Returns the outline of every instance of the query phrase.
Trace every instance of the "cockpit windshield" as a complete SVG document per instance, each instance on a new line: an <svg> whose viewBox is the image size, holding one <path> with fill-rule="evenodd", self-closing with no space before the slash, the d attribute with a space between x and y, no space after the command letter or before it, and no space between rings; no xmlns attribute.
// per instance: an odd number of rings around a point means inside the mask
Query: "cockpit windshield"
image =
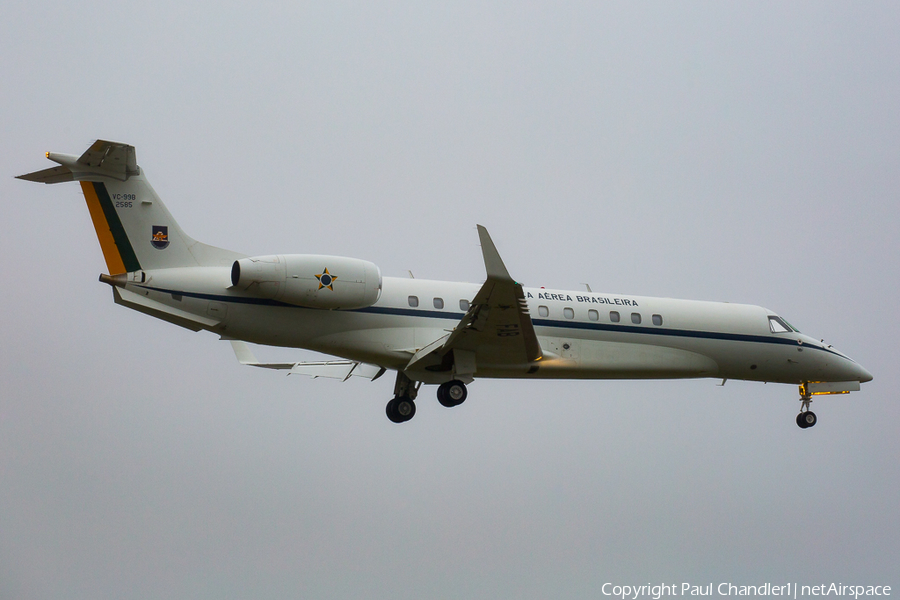
<svg viewBox="0 0 900 600"><path fill-rule="evenodd" d="M779 316L770 315L768 318L771 332L774 333L791 333L789 332L801 333L797 329Z"/></svg>

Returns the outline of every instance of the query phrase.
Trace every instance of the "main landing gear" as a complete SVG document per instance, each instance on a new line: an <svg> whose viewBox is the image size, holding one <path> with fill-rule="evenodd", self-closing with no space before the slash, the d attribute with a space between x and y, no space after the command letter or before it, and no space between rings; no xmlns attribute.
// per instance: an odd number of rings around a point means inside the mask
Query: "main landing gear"
<svg viewBox="0 0 900 600"><path fill-rule="evenodd" d="M454 380L440 385L437 392L437 397L440 404L445 407L450 408L460 405L467 399L467 387L462 381Z"/></svg>
<svg viewBox="0 0 900 600"><path fill-rule="evenodd" d="M809 408L812 401L811 395L807 390L805 385L801 385L800 390L801 388L801 410L796 418L796 422L799 427L803 429L813 427L817 422L817 417Z"/></svg>
<svg viewBox="0 0 900 600"><path fill-rule="evenodd" d="M386 406L386 414L389 420L395 423L401 423L412 419L416 412L416 406L414 400L406 396L398 396L389 401Z"/></svg>
<svg viewBox="0 0 900 600"><path fill-rule="evenodd" d="M408 421L414 417L416 412L415 398L416 398L421 382L414 382L407 376L403 373L398 371L394 392L395 396L386 406L386 414L389 420L395 423L402 423Z"/></svg>
<svg viewBox="0 0 900 600"><path fill-rule="evenodd" d="M417 411L415 401L421 382L414 382L402 372L398 372L397 379L395 385L394 398L387 403L385 412L389 420L395 423L402 423L411 420ZM457 379L440 385L437 392L438 402L448 408L454 407L463 403L467 397L467 389L465 383Z"/></svg>

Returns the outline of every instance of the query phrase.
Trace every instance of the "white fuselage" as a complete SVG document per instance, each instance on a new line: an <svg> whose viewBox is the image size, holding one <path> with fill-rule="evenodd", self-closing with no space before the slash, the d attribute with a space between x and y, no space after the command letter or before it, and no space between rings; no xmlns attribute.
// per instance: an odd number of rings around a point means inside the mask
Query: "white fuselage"
<svg viewBox="0 0 900 600"><path fill-rule="evenodd" d="M479 361L475 377L570 378L685 378L708 377L800 384L811 381L868 381L872 376L853 360L824 343L794 331L772 333L769 323L771 311L757 306L587 292L579 292L524 288L527 304L544 357L538 362L515 365ZM353 310L326 310L306 308L258 298L230 286L229 269L221 267L163 269L147 272L145 283L128 283L124 289L210 322L206 328L225 337L269 345L302 348L402 371L416 352L445 335L461 321L480 284L384 277L380 299L370 307ZM428 383L440 383L449 379L449 373L415 368L406 371L412 379Z"/></svg>
<svg viewBox="0 0 900 600"><path fill-rule="evenodd" d="M118 304L195 331L209 330L231 340L237 359L243 364L321 377L377 379L388 370L397 371L393 399L386 404L386 417L398 424L415 416L418 390L422 383L438 384L437 400L448 409L463 403L467 396L466 385L478 377L530 378L636 379L709 377L799 384L802 406L795 422L804 430L816 424L816 415L808 409L813 395L851 392L873 378L864 368L830 346L802 334L772 312L758 306L527 288L513 280L485 226L476 224L486 276L483 285L383 277L379 268L367 260L305 253L249 256L197 242L182 230L146 178L132 145L98 139L81 156L53 153L45 155L58 166L21 175L20 179L49 184L77 181L81 187L107 267L100 280L111 285ZM261 364L245 342L309 349L341 358L337 360Z"/></svg>

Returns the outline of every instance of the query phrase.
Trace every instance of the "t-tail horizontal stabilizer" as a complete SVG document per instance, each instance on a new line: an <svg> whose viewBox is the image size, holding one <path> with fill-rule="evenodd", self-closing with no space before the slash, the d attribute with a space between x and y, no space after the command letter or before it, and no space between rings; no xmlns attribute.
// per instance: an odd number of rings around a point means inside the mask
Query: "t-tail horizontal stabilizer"
<svg viewBox="0 0 900 600"><path fill-rule="evenodd" d="M373 381L386 372L385 368L370 364L352 361L341 360L313 362L279 363L262 363L258 361L247 343L239 340L231 340L232 347L239 362L244 365L280 370L289 370L289 374L300 374L315 378L319 377L339 379L345 381L352 376L362 377Z"/></svg>
<svg viewBox="0 0 900 600"><path fill-rule="evenodd" d="M98 140L79 157L60 153L48 152L45 155L48 159L61 165L16 177L28 181L51 184L78 180L94 181L104 177L124 182L133 176L140 175L140 170L136 162L135 147L126 144L102 140Z"/></svg>

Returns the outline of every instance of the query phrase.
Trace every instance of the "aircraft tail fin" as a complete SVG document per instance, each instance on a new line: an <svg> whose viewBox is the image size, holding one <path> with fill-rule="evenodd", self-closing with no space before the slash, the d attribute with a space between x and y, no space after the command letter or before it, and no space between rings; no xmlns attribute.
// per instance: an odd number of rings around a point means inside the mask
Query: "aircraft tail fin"
<svg viewBox="0 0 900 600"><path fill-rule="evenodd" d="M110 275L164 268L194 266L227 266L244 255L199 243L184 233L146 179L143 170L137 165L135 148L130 145L102 140L98 140L79 157L49 152L45 155L60 166L21 175L18 179L49 184L76 181L80 183Z"/></svg>

